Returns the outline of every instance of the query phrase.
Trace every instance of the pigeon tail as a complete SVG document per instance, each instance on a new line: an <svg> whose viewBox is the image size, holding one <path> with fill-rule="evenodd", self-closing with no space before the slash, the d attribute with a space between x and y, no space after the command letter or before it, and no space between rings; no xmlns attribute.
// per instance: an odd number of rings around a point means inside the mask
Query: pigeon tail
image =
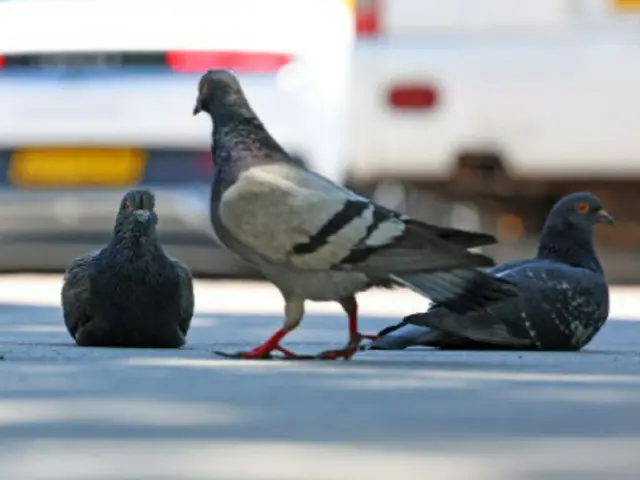
<svg viewBox="0 0 640 480"><path fill-rule="evenodd" d="M413 228L427 232L429 235L436 236L450 243L466 249L496 244L497 240L494 235L485 233L467 231L454 228L443 227L424 223L413 219L405 219L405 224Z"/></svg>
<svg viewBox="0 0 640 480"><path fill-rule="evenodd" d="M403 320L410 324L432 328L449 334L480 342L504 346L521 347L527 347L531 345L531 340L515 337L509 330L506 325L493 315L489 315L484 312L470 313L463 315L456 314L441 308L437 307L427 312L409 315Z"/></svg>
<svg viewBox="0 0 640 480"><path fill-rule="evenodd" d="M490 257L484 254L467 251L461 244L476 245L485 244L494 239L491 235L460 231L448 229L441 231L438 227L414 220L402 219L404 226L403 233L391 241L381 246L369 245L353 250L347 257L342 260L341 264L355 264L355 269L373 277L391 274L415 274L481 267L495 267L495 261ZM452 239L457 239L458 245Z"/></svg>
<svg viewBox="0 0 640 480"><path fill-rule="evenodd" d="M430 299L434 304L453 313L463 314L484 308L488 305L519 294L518 287L514 284L502 278L495 277L479 269L468 269L413 275L392 275L392 281L396 284L408 288Z"/></svg>
<svg viewBox="0 0 640 480"><path fill-rule="evenodd" d="M422 326L414 325L402 321L402 322L384 329L380 332L380 338L364 347L367 350L403 350L410 347L417 346L434 348L444 350L498 350L511 349L513 348L486 342L478 342L465 337L460 336Z"/></svg>
<svg viewBox="0 0 640 480"><path fill-rule="evenodd" d="M402 350L412 346L423 345L423 341L428 341L431 334L434 331L428 328L409 324L403 321L396 324L385 328L378 333L378 338L366 346L366 350Z"/></svg>

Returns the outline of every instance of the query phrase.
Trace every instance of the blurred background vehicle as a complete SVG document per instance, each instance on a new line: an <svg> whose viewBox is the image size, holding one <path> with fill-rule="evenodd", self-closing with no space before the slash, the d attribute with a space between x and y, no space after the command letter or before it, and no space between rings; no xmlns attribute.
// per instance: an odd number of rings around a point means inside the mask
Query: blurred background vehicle
<svg viewBox="0 0 640 480"><path fill-rule="evenodd" d="M0 270L61 270L74 256L101 245L108 237L119 196L132 185L145 185L157 192L161 237L169 252L185 260L199 275L254 275L254 271L215 243L208 220L209 184L212 172L209 119L190 116L198 78L207 68L231 68L237 72L252 104L276 138L301 162L387 205L436 223L497 233L502 243L486 249L500 261L531 253L549 207L568 191L589 190L597 194L617 219L617 227L596 229L600 255L612 282L640 281L640 223L635 200L640 187L640 136L635 133L640 119L640 0L324 0L184 0L180 2L89 0L0 0L0 228Z"/></svg>
<svg viewBox="0 0 640 480"><path fill-rule="evenodd" d="M211 122L206 116L191 117L200 75L210 67L235 70L253 106L276 138L301 161L337 181L343 181L347 101L353 33L352 15L345 0L188 0L159 2L147 0L9 0L0 2L0 270L59 270L65 268L73 257L103 244L108 239L120 196L133 185L146 186L155 190L160 217L159 232L168 251L188 263L197 274L222 275L251 274L250 268L216 245L208 219L209 188L213 167L210 154Z"/></svg>
<svg viewBox="0 0 640 480"><path fill-rule="evenodd" d="M589 190L599 195L617 220L616 228L599 228L596 235L605 268L613 282L640 281L640 215L636 199L640 191L640 95L640 0L538 0L527 2L508 0L361 0L355 1L357 32L354 60L349 159L349 185L388 204L435 222L496 231L503 243L487 250L501 261L531 252L550 206L561 196L570 191Z"/></svg>

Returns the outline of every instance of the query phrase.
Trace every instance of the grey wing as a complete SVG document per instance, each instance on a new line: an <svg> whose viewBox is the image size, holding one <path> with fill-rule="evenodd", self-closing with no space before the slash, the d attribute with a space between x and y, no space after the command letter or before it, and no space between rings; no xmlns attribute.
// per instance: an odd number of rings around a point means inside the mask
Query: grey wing
<svg viewBox="0 0 640 480"><path fill-rule="evenodd" d="M494 275L502 275L514 269L526 266L531 262L533 262L536 260L528 259L521 260L517 260L511 261L498 265L487 270L487 273Z"/></svg>
<svg viewBox="0 0 640 480"><path fill-rule="evenodd" d="M482 309L492 304L519 295L517 285L506 279L495 276L481 269L467 269L414 275L391 275L392 281L397 284L401 285L429 298L432 302L431 308L444 308L455 313L462 314L472 311Z"/></svg>
<svg viewBox="0 0 640 480"><path fill-rule="evenodd" d="M172 258L171 261L176 268L179 275L179 283L180 313L180 317L178 320L178 326L183 335L186 337L189 329L194 312L195 300L194 302L193 281L192 275L188 267L178 260Z"/></svg>
<svg viewBox="0 0 640 480"><path fill-rule="evenodd" d="M64 274L61 295L64 322L69 333L74 339L79 328L90 321L92 317L90 306L91 285L90 284L90 270L92 262L96 256L100 253L100 249L85 255L75 258Z"/></svg>
<svg viewBox="0 0 640 480"><path fill-rule="evenodd" d="M485 256L469 252L464 248L448 242L434 233L435 228L413 221L310 173L285 164L272 164L249 169L241 174L235 184L225 191L218 210L223 223L232 235L261 256L273 262L296 268L313 270L336 269L347 269L384 277L390 271L407 272L494 265L493 260Z"/></svg>
<svg viewBox="0 0 640 480"><path fill-rule="evenodd" d="M351 249L363 239L373 218L374 206L366 199L343 189L311 173L286 164L269 165L256 167L242 173L235 184L225 191L220 202L220 216L225 226L237 239L268 260L296 268L319 270L327 269L337 264L350 253ZM375 241L382 242L389 238L401 235L405 228L402 221L390 217Z"/></svg>
<svg viewBox="0 0 640 480"><path fill-rule="evenodd" d="M517 296L519 292L517 285L518 274L512 272L520 267L526 266L532 261L527 259L508 262L488 269L479 268L417 275L396 275L392 277L395 282L429 298L432 302L431 309L444 309L457 314L464 314L472 311L481 310L491 305L511 297Z"/></svg>

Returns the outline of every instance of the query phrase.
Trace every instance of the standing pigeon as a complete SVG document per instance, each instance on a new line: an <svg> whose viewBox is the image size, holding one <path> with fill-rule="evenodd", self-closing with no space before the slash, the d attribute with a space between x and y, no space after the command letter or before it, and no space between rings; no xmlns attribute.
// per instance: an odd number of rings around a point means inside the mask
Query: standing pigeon
<svg viewBox="0 0 640 480"><path fill-rule="evenodd" d="M187 267L178 261L167 256L158 241L156 232L157 216L155 210L155 197L151 191L134 189L128 192L121 201L112 236L106 247L75 259L65 274L61 295L65 323L68 331L79 346L177 348L184 345L194 310L194 299L191 273Z"/></svg>
<svg viewBox="0 0 640 480"><path fill-rule="evenodd" d="M210 212L213 229L222 244L255 267L280 290L285 302L285 321L282 327L263 344L248 352L221 355L242 358L268 358L274 349L293 359L296 355L279 345L280 341L302 321L305 300L339 302L349 319L349 341L343 349L320 353L319 358L351 358L363 337L358 331L356 294L375 285L388 286L396 282L396 276L494 265L492 258L466 250L471 247L496 243L492 235L437 227L423 223L382 207L295 163L267 131L250 106L235 75L223 70L210 70L200 79L194 115L205 110L214 123L212 152L215 165ZM462 271L443 277L433 274L432 281L416 275L411 281L424 285L436 299L444 300L475 286L469 297L495 294L491 277L476 271ZM504 294L512 294L513 286L509 285Z"/></svg>
<svg viewBox="0 0 640 480"><path fill-rule="evenodd" d="M604 324L609 314L609 295L608 286L593 245L593 226L598 223L613 223L613 219L603 208L598 198L589 193L574 193L559 200L550 212L543 229L536 257L531 259L514 261L490 269L488 273L508 280L518 285L521 295L496 302L490 302L482 308L474 308L461 314L436 303L427 312L408 316L399 324L380 331L380 338L365 348L370 349L402 349L415 345L431 346L443 349L506 349L579 350L593 338Z"/></svg>

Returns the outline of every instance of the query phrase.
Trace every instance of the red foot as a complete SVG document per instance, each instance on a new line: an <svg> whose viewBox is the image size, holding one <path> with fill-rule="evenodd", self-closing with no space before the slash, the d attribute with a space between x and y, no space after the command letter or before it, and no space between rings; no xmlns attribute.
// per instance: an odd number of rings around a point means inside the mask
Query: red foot
<svg viewBox="0 0 640 480"><path fill-rule="evenodd" d="M358 350L362 339L366 337L358 333L352 334L350 339L347 345L343 349L326 351L319 354L317 358L330 360L334 360L342 358L346 360L350 360Z"/></svg>
<svg viewBox="0 0 640 480"><path fill-rule="evenodd" d="M283 353L284 356L288 358L295 358L299 356L294 352L278 345L275 349L276 350L282 353Z"/></svg>
<svg viewBox="0 0 640 480"><path fill-rule="evenodd" d="M271 352L274 350L278 351L284 354L285 357L290 358L298 356L293 352L278 345L272 348L268 345L263 344L263 345L257 347L250 351L246 352L240 352L240 358L249 359L264 359L271 358Z"/></svg>
<svg viewBox="0 0 640 480"><path fill-rule="evenodd" d="M255 359L267 359L272 358L271 352L275 350L284 354L285 358L301 358L293 352L280 346L279 342L288 332L284 330L279 330L263 344L247 352L238 352L233 354L229 354L222 352L215 352L218 354L225 357L230 358Z"/></svg>
<svg viewBox="0 0 640 480"><path fill-rule="evenodd" d="M349 345L355 342L359 343L363 339L374 341L378 340L379 336L377 335L363 334L359 332L358 327L357 302L356 304L354 299L353 304L349 306L352 308L347 309L348 314L349 336L350 340ZM358 345L356 343L356 350Z"/></svg>
<svg viewBox="0 0 640 480"><path fill-rule="evenodd" d="M248 352L240 352L240 357L247 359L263 359L271 357L271 351L275 350L283 353L286 358L293 358L298 356L294 352L278 345L272 348L268 345L262 344L264 345L259 346Z"/></svg>
<svg viewBox="0 0 640 480"><path fill-rule="evenodd" d="M319 354L317 358L328 360L335 360L343 358L343 359L347 360L351 359L356 352L356 349L348 346L343 349L339 350L326 351Z"/></svg>

